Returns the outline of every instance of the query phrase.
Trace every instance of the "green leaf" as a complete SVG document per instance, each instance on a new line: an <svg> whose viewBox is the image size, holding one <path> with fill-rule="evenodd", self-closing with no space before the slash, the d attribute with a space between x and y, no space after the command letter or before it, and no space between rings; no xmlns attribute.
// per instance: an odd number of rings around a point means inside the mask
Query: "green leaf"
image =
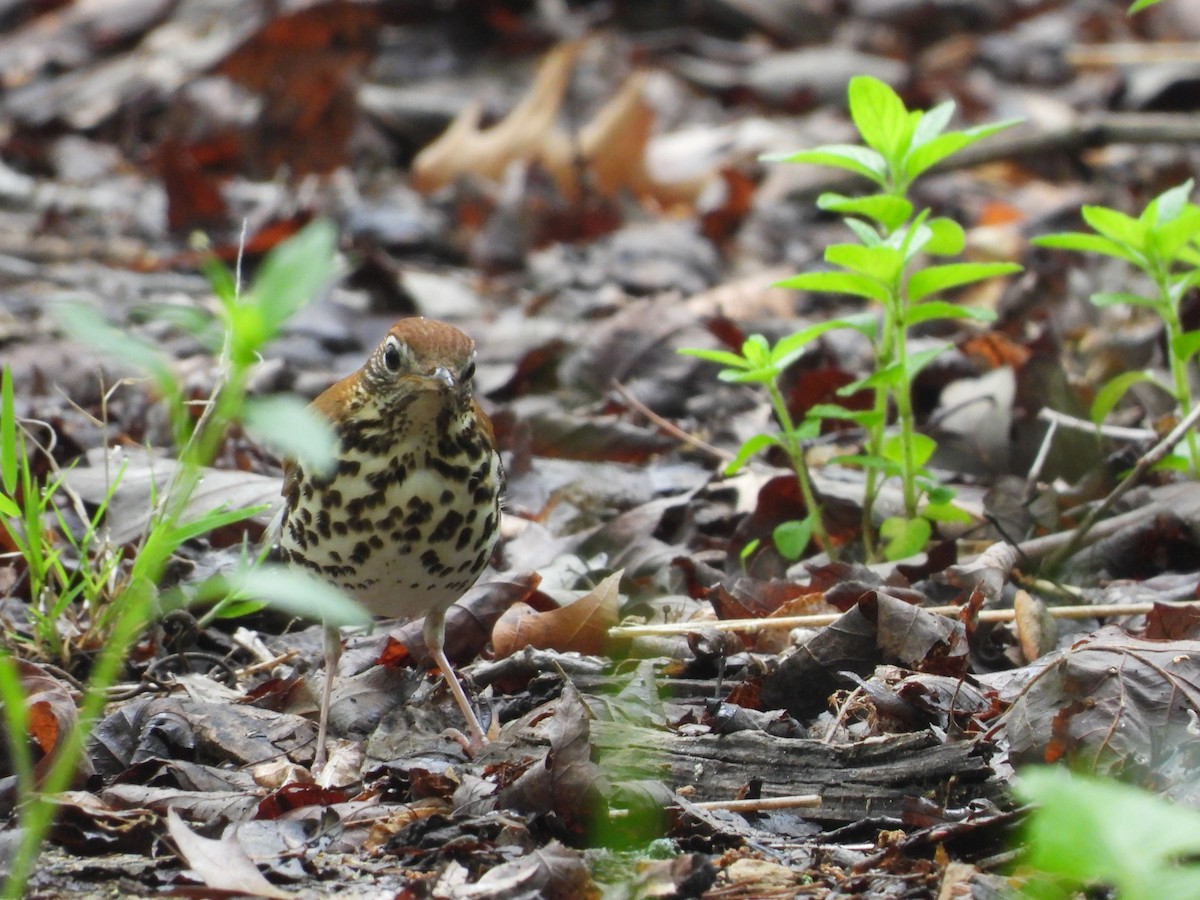
<svg viewBox="0 0 1200 900"><path fill-rule="evenodd" d="M1172 355L1186 362L1200 350L1200 330L1193 330L1179 334L1172 340L1171 349Z"/></svg>
<svg viewBox="0 0 1200 900"><path fill-rule="evenodd" d="M828 246L824 255L827 262L880 282L886 287L899 277L903 264L903 260L898 251L889 247L866 247L859 244L836 244Z"/></svg>
<svg viewBox="0 0 1200 900"><path fill-rule="evenodd" d="M930 229L931 235L924 248L929 254L939 256L952 256L961 253L965 245L965 234L961 225L951 219L944 217L929 218L925 224Z"/></svg>
<svg viewBox="0 0 1200 900"><path fill-rule="evenodd" d="M833 460L838 464L845 466L859 466L863 468L878 470L888 476L898 476L902 474L901 466L896 462L868 454L854 454L850 455L838 456Z"/></svg>
<svg viewBox="0 0 1200 900"><path fill-rule="evenodd" d="M268 604L263 601L239 600L233 600L221 604L216 608L214 618L224 620L236 619L255 614L265 608Z"/></svg>
<svg viewBox="0 0 1200 900"><path fill-rule="evenodd" d="M949 124L956 108L954 101L946 101L925 112L921 117L914 130L911 143L912 150L923 146L939 136Z"/></svg>
<svg viewBox="0 0 1200 900"><path fill-rule="evenodd" d="M756 333L751 335L744 341L741 349L748 366L761 367L771 365L771 350L770 345L766 338L761 334Z"/></svg>
<svg viewBox="0 0 1200 900"><path fill-rule="evenodd" d="M23 448L17 438L17 429L13 380L10 367L5 365L0 373L0 485L8 496L15 496L17 489L17 474L18 458L22 453ZM6 515L18 515L14 511Z"/></svg>
<svg viewBox="0 0 1200 900"><path fill-rule="evenodd" d="M1131 5L1127 11L1127 15L1131 16L1161 1L1162 0L1135 0L1135 2Z"/></svg>
<svg viewBox="0 0 1200 900"><path fill-rule="evenodd" d="M682 355L690 356L722 365L735 369L745 369L748 364L744 357L730 351L702 348L680 348L676 351Z"/></svg>
<svg viewBox="0 0 1200 900"><path fill-rule="evenodd" d="M1070 772L1065 768L1048 766L1022 769L1015 783L1016 794L1033 807L1023 830L1023 866L1067 881L1056 885L1066 897L1074 894L1074 890L1103 884L1113 887L1113 895L1128 900L1151 900L1155 898L1194 898L1200 895L1200 867L1194 862L1200 850L1200 812L1126 784Z"/></svg>
<svg viewBox="0 0 1200 900"><path fill-rule="evenodd" d="M851 410L837 404L815 404L807 411L806 416L818 420L838 420L853 421L865 427L870 427L881 422L884 418L884 413L874 410Z"/></svg>
<svg viewBox="0 0 1200 900"><path fill-rule="evenodd" d="M337 235L334 225L329 220L317 219L276 247L267 255L254 281L251 304L259 310L265 327L265 339L272 339L286 320L315 297L333 277Z"/></svg>
<svg viewBox="0 0 1200 900"><path fill-rule="evenodd" d="M917 303L930 294L1021 271L1021 266L1014 263L953 263L927 267L914 273L908 280L907 291L910 303Z"/></svg>
<svg viewBox="0 0 1200 900"><path fill-rule="evenodd" d="M732 475L741 470L752 457L766 449L780 444L780 440L777 436L768 434L759 434L751 437L742 444L733 460L727 464L724 471L725 475Z"/></svg>
<svg viewBox="0 0 1200 900"><path fill-rule="evenodd" d="M913 455L913 464L917 467L925 466L936 450L937 444L936 440L925 434L917 432L911 435L912 439Z"/></svg>
<svg viewBox="0 0 1200 900"><path fill-rule="evenodd" d="M907 358L906 375L910 384L918 373L935 358L947 350L952 345L944 344L939 346L933 347L914 353L909 354Z"/></svg>
<svg viewBox="0 0 1200 900"><path fill-rule="evenodd" d="M891 296L886 287L874 280L848 272L813 272L800 274L777 282L776 286L814 292L846 294L874 300L886 304Z"/></svg>
<svg viewBox="0 0 1200 900"><path fill-rule="evenodd" d="M780 155L766 155L761 158L769 162L797 162L836 167L854 172L867 178L883 187L887 186L888 167L882 156L874 150L856 145L826 145L815 149Z"/></svg>
<svg viewBox="0 0 1200 900"><path fill-rule="evenodd" d="M780 524L774 529L772 537L778 551L786 560L798 560L811 541L815 523L810 515L803 520L788 521Z"/></svg>
<svg viewBox="0 0 1200 900"><path fill-rule="evenodd" d="M0 516L15 518L21 517L21 511L17 504L5 494L0 494Z"/></svg>
<svg viewBox="0 0 1200 900"><path fill-rule="evenodd" d="M96 351L140 369L152 377L158 389L173 407L182 408L182 395L172 367L172 360L157 346L118 329L108 322L97 309L80 303L64 303L56 307L55 312L61 326L70 338Z"/></svg>
<svg viewBox="0 0 1200 900"><path fill-rule="evenodd" d="M867 388L884 388L897 389L905 385L904 371L900 363L896 361L880 368L860 379L838 389L837 396L848 396Z"/></svg>
<svg viewBox="0 0 1200 900"><path fill-rule="evenodd" d="M1128 391L1137 384L1148 383L1166 392L1169 396L1174 397L1174 392L1162 384L1152 372L1145 370L1122 373L1109 380L1097 393L1090 410L1091 421L1100 426Z"/></svg>
<svg viewBox="0 0 1200 900"><path fill-rule="evenodd" d="M818 208L843 214L864 217L877 222L887 231L893 231L905 222L912 215L913 209L912 204L904 198L889 194L879 193L861 197L849 197L834 193L824 193L817 200Z"/></svg>
<svg viewBox="0 0 1200 900"><path fill-rule="evenodd" d="M932 533L931 523L923 518L906 519L894 517L886 520L881 524L880 535L886 542L884 548L885 557L890 561L901 559L920 553L926 547Z"/></svg>
<svg viewBox="0 0 1200 900"><path fill-rule="evenodd" d="M870 340L875 340L879 328L880 322L878 314L869 311L847 316L839 317L837 321L841 322L843 327L855 330Z"/></svg>
<svg viewBox="0 0 1200 900"><path fill-rule="evenodd" d="M268 505L228 509L222 506L193 519L182 522L169 532L169 538L177 547L188 541L205 535L217 529L248 519L269 509Z"/></svg>
<svg viewBox="0 0 1200 900"><path fill-rule="evenodd" d="M969 524L973 521L972 516L964 510L951 503L939 503L929 502L922 507L920 515L932 522Z"/></svg>
<svg viewBox="0 0 1200 900"><path fill-rule="evenodd" d="M1200 207L1189 204L1174 218L1149 231L1148 240L1149 250L1166 264L1173 263L1182 251L1200 232Z"/></svg>
<svg viewBox="0 0 1200 900"><path fill-rule="evenodd" d="M838 329L855 327L848 319L838 318L818 323L780 339L772 350L771 355L772 362L782 370L792 363L802 354L809 344L827 332Z"/></svg>
<svg viewBox="0 0 1200 900"><path fill-rule="evenodd" d="M937 505L945 505L950 503L954 500L956 493L953 488L935 482L925 486L925 490L927 498L930 504Z"/></svg>
<svg viewBox="0 0 1200 900"><path fill-rule="evenodd" d="M1146 224L1121 212L1101 206L1084 205L1080 211L1085 222L1101 235L1132 250L1144 252L1148 228Z"/></svg>
<svg viewBox="0 0 1200 900"><path fill-rule="evenodd" d="M1194 185L1193 179L1188 179L1181 184L1166 190L1148 204L1147 210L1153 209L1152 224L1157 226L1162 225L1175 221L1187 210Z"/></svg>
<svg viewBox="0 0 1200 900"><path fill-rule="evenodd" d="M903 171L906 182L911 182L930 168L958 151L991 135L1020 123L1019 118L982 125L961 131L949 132L938 136L919 146L914 146L904 161Z"/></svg>
<svg viewBox="0 0 1200 900"><path fill-rule="evenodd" d="M1162 303L1159 299L1126 292L1097 292L1089 297L1090 302L1097 306L1102 308L1125 304L1148 308L1159 312Z"/></svg>
<svg viewBox="0 0 1200 900"><path fill-rule="evenodd" d="M905 325L911 327L926 321L942 319L969 319L982 322L991 322L996 320L997 316L993 310L976 307L959 305L945 301L933 300L909 307L905 317Z"/></svg>
<svg viewBox="0 0 1200 900"><path fill-rule="evenodd" d="M894 168L907 148L913 129L908 111L903 102L892 88L878 79L870 76L854 76L848 85L848 102L850 114L865 143L878 152Z"/></svg>
<svg viewBox="0 0 1200 900"><path fill-rule="evenodd" d="M1032 245L1053 249L1061 249L1082 252L1092 252L1119 259L1140 267L1144 266L1145 258L1121 244L1099 235L1075 232L1069 232L1036 237L1031 240Z"/></svg>
<svg viewBox="0 0 1200 900"><path fill-rule="evenodd" d="M912 437L913 465L917 467L923 466L931 457L936 450L937 444L935 440L927 435L915 432ZM904 441L899 433L887 435L879 448L883 458L897 462L903 462Z"/></svg>
<svg viewBox="0 0 1200 900"><path fill-rule="evenodd" d="M864 246L869 247L886 246L886 241L874 227L867 222L850 216L843 217L843 222L857 237Z"/></svg>
<svg viewBox="0 0 1200 900"><path fill-rule="evenodd" d="M265 565L235 573L230 579L230 585L239 595L264 601L276 609L308 618L321 620L332 626L363 626L371 624L373 619L365 609L325 581L299 569L275 565Z"/></svg>
<svg viewBox="0 0 1200 900"><path fill-rule="evenodd" d="M780 373L780 369L772 364L744 370L724 369L718 373L719 380L729 383L744 384L766 384L772 382Z"/></svg>
<svg viewBox="0 0 1200 900"><path fill-rule="evenodd" d="M331 423L298 397L290 394L246 399L243 418L246 429L257 440L283 457L298 459L305 470L320 475L328 475L336 465L339 442Z"/></svg>
<svg viewBox="0 0 1200 900"><path fill-rule="evenodd" d="M202 241L192 240L193 248L201 255L200 268L214 293L224 306L230 305L237 299L238 287L233 272L219 259L213 254L206 238Z"/></svg>

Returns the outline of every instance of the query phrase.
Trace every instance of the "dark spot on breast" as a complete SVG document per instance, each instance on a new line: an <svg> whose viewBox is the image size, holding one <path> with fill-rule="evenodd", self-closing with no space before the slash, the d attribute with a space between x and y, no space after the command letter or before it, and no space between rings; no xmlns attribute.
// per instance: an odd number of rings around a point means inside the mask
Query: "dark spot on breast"
<svg viewBox="0 0 1200 900"><path fill-rule="evenodd" d="M407 508L408 512L404 519L404 523L410 525L420 525L426 523L431 519L433 512L433 505L419 497L415 496L410 498L407 504Z"/></svg>
<svg viewBox="0 0 1200 900"><path fill-rule="evenodd" d="M430 536L430 540L436 542L449 541L463 524L463 515L456 510L452 509L447 511Z"/></svg>

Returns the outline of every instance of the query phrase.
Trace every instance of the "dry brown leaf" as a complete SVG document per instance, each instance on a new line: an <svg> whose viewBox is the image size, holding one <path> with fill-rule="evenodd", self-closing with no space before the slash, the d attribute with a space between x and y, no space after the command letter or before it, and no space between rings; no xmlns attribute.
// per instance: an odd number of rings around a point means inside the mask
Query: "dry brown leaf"
<svg viewBox="0 0 1200 900"><path fill-rule="evenodd" d="M496 659L503 659L527 647L578 652L589 655L600 655L607 643L607 630L618 622L619 584L623 572L619 571L603 580L590 592L567 606L541 613L524 603L514 604L496 624L492 637Z"/></svg>
<svg viewBox="0 0 1200 900"><path fill-rule="evenodd" d="M463 174L470 173L498 181L513 160L539 160L550 151L548 143L554 133L554 123L563 99L569 76L582 46L577 41L558 46L542 61L529 92L504 119L487 129L481 128L482 107L478 102L472 103L461 112L441 136L422 150L413 161L411 172L413 186L422 191L432 191L451 183Z"/></svg>
<svg viewBox="0 0 1200 900"><path fill-rule="evenodd" d="M424 148L414 159L411 169L412 186L424 192L435 191L470 173L499 183L514 162L539 164L548 172L563 195L573 199L578 196L581 157L593 187L603 196L613 196L623 189L667 207L691 203L701 191L703 178L667 183L656 181L646 168L646 152L656 116L645 98L645 75L639 72L626 80L618 92L580 130L576 141L556 124L572 71L583 45L576 41L556 47L541 63L528 94L502 120L489 128L481 128L482 107L476 102L464 109L441 136Z"/></svg>

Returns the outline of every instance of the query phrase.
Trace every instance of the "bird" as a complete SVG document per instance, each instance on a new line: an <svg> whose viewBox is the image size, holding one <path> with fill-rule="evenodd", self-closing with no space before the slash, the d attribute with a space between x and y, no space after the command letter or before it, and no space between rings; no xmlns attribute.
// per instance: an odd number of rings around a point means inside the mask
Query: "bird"
<svg viewBox="0 0 1200 900"><path fill-rule="evenodd" d="M504 474L492 425L474 395L475 345L471 338L452 324L420 316L397 320L360 369L333 384L313 401L310 407L331 423L337 439L336 462L325 474L307 471L295 460L285 463L282 518L277 545L284 563L306 569L351 596L376 617L424 618L422 636L466 721L473 750L487 744L486 734L444 652L445 614L487 567L499 535ZM327 624L324 635L325 676L321 698L314 771L325 766L331 687L341 651L340 632Z"/></svg>

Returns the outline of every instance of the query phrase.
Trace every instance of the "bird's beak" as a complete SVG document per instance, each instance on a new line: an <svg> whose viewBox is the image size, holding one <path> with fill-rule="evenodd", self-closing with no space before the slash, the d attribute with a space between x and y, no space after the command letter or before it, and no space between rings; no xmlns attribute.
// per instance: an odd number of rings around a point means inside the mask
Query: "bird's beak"
<svg viewBox="0 0 1200 900"><path fill-rule="evenodd" d="M431 378L448 389L452 389L456 387L457 381L455 374L450 368L443 366L438 366L431 374Z"/></svg>

